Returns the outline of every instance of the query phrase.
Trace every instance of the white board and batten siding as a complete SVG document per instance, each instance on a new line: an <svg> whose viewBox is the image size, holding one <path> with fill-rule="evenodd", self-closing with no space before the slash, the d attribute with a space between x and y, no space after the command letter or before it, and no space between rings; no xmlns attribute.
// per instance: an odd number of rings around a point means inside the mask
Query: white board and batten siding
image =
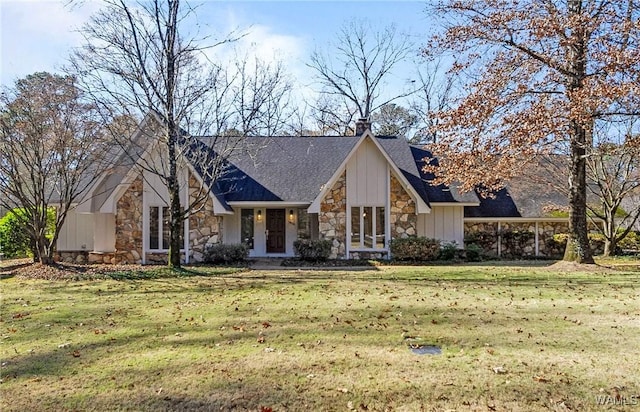
<svg viewBox="0 0 640 412"><path fill-rule="evenodd" d="M94 230L93 214L86 214L78 213L74 210L69 210L64 223L61 229L57 242L57 251L76 251L85 250L89 251L93 250L94 242L93 236Z"/></svg>
<svg viewBox="0 0 640 412"><path fill-rule="evenodd" d="M349 206L386 206L388 193L388 168L387 161L374 144L367 139L358 149L347 163L347 201Z"/></svg>
<svg viewBox="0 0 640 412"><path fill-rule="evenodd" d="M439 206L436 204L432 204L431 214L418 214L418 235L441 240L443 242L456 242L459 248L462 248L464 244L464 206Z"/></svg>

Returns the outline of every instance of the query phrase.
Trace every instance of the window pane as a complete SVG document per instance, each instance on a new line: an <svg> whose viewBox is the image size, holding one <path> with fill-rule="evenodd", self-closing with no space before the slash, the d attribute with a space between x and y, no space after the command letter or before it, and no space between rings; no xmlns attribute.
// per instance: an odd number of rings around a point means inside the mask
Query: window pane
<svg viewBox="0 0 640 412"><path fill-rule="evenodd" d="M150 207L149 218L149 249L156 250L159 248L159 232L158 207Z"/></svg>
<svg viewBox="0 0 640 412"><path fill-rule="evenodd" d="M377 207L376 210L376 248L385 248L385 227L386 229L385 220L385 207Z"/></svg>
<svg viewBox="0 0 640 412"><path fill-rule="evenodd" d="M360 234L360 207L351 207L351 246L355 248L361 248L360 239L361 239Z"/></svg>
<svg viewBox="0 0 640 412"><path fill-rule="evenodd" d="M170 230L169 217L169 208L167 207L162 207L162 220L163 224L162 229L162 235L163 249L169 249Z"/></svg>
<svg viewBox="0 0 640 412"><path fill-rule="evenodd" d="M251 249L255 248L254 247L254 214L253 209L241 209L241 242L246 245Z"/></svg>
<svg viewBox="0 0 640 412"><path fill-rule="evenodd" d="M372 207L364 207L363 217L364 233L364 248L373 248L373 229L372 220L373 222L372 215Z"/></svg>
<svg viewBox="0 0 640 412"><path fill-rule="evenodd" d="M298 216L297 225L298 237L304 239L310 239L309 221L309 217L306 209L302 208L298 208L297 211L297 218Z"/></svg>

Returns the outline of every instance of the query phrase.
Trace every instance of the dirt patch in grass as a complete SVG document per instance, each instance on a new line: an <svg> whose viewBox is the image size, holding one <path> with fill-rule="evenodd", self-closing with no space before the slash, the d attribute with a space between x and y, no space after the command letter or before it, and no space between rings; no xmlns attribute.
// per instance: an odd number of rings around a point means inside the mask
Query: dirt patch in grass
<svg viewBox="0 0 640 412"><path fill-rule="evenodd" d="M144 267L141 265L104 265L100 264L94 265L79 265L67 263L58 263L51 265L45 265L38 263L34 263L14 269L14 275L19 279L62 280L73 280L99 278L111 275L115 273L142 271L152 271L155 267Z"/></svg>
<svg viewBox="0 0 640 412"><path fill-rule="evenodd" d="M0 277L5 278L13 277L24 280L43 280L54 281L114 279L119 280L152 279L191 276L200 276L230 274L245 271L245 267L188 266L177 269L171 269L164 265L121 265L87 264L58 263L51 265L45 265L38 263L33 263L30 258L17 260L5 261L0 268Z"/></svg>
<svg viewBox="0 0 640 412"><path fill-rule="evenodd" d="M600 273L609 273L616 272L616 269L613 267L596 264L582 264L574 262L564 261L559 261L547 267L546 266L546 270L557 272L562 272L566 273L577 272Z"/></svg>

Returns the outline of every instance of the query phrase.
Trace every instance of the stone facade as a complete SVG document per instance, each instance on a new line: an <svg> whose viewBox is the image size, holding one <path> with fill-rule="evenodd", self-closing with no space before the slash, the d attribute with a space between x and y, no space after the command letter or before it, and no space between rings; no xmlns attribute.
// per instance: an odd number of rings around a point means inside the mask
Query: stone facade
<svg viewBox="0 0 640 412"><path fill-rule="evenodd" d="M330 257L331 259L342 258L346 258L346 205L347 201L346 190L346 170L342 174L331 189L326 195L322 201L320 207L320 212L318 217L319 223L319 235L320 239L328 239L333 241Z"/></svg>
<svg viewBox="0 0 640 412"><path fill-rule="evenodd" d="M480 246L486 254L510 258L529 257L536 256L536 241L535 236L536 222L500 222L499 228L497 222L464 222L465 244L474 243ZM561 257L564 251L553 247L553 239L554 235L568 232L568 222L538 222L538 256L553 258Z"/></svg>
<svg viewBox="0 0 640 412"><path fill-rule="evenodd" d="M372 260L378 260L387 259L388 257L387 252L375 252L359 251L355 252L351 251L349 253L349 259L353 259L357 260L361 259Z"/></svg>
<svg viewBox="0 0 640 412"><path fill-rule="evenodd" d="M392 173L390 177L390 212L389 216L391 229L391 239L404 238L417 235L417 222L416 205L410 195L403 187L398 179Z"/></svg>
<svg viewBox="0 0 640 412"><path fill-rule="evenodd" d="M112 264L129 263L141 263L143 232L143 181L142 176L138 176L131 184L123 195L117 202L115 243L116 253L94 254L96 259L100 255L105 263L108 258Z"/></svg>
<svg viewBox="0 0 640 412"><path fill-rule="evenodd" d="M82 250L78 251L64 251L56 252L54 256L54 261L57 262L73 263L80 264L86 264L89 260L89 252L86 250Z"/></svg>
<svg viewBox="0 0 640 412"><path fill-rule="evenodd" d="M222 217L214 216L213 201L208 195L205 202L194 209L197 211L189 216L189 240L190 246L189 250L190 260L195 262L199 262L203 261L204 251L208 245L216 244L222 242ZM201 186L197 179L190 173L189 182L189 189L190 201L195 201L196 197L201 192Z"/></svg>

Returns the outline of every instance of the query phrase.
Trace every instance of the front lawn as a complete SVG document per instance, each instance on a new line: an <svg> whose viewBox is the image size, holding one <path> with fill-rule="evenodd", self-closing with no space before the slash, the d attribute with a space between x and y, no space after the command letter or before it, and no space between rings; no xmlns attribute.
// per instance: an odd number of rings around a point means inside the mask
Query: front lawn
<svg viewBox="0 0 640 412"><path fill-rule="evenodd" d="M0 310L1 358L0 409L6 411L85 410L250 410L254 411L309 410L495 410L499 411L562 410L640 410L640 271L560 272L537 263L527 266L488 266L380 267L363 271L239 270L224 271L196 268L175 277L154 274L146 279L143 271L99 280L26 280L13 276L1 280L2 304ZM419 355L411 352L409 345L439 345L441 355Z"/></svg>

